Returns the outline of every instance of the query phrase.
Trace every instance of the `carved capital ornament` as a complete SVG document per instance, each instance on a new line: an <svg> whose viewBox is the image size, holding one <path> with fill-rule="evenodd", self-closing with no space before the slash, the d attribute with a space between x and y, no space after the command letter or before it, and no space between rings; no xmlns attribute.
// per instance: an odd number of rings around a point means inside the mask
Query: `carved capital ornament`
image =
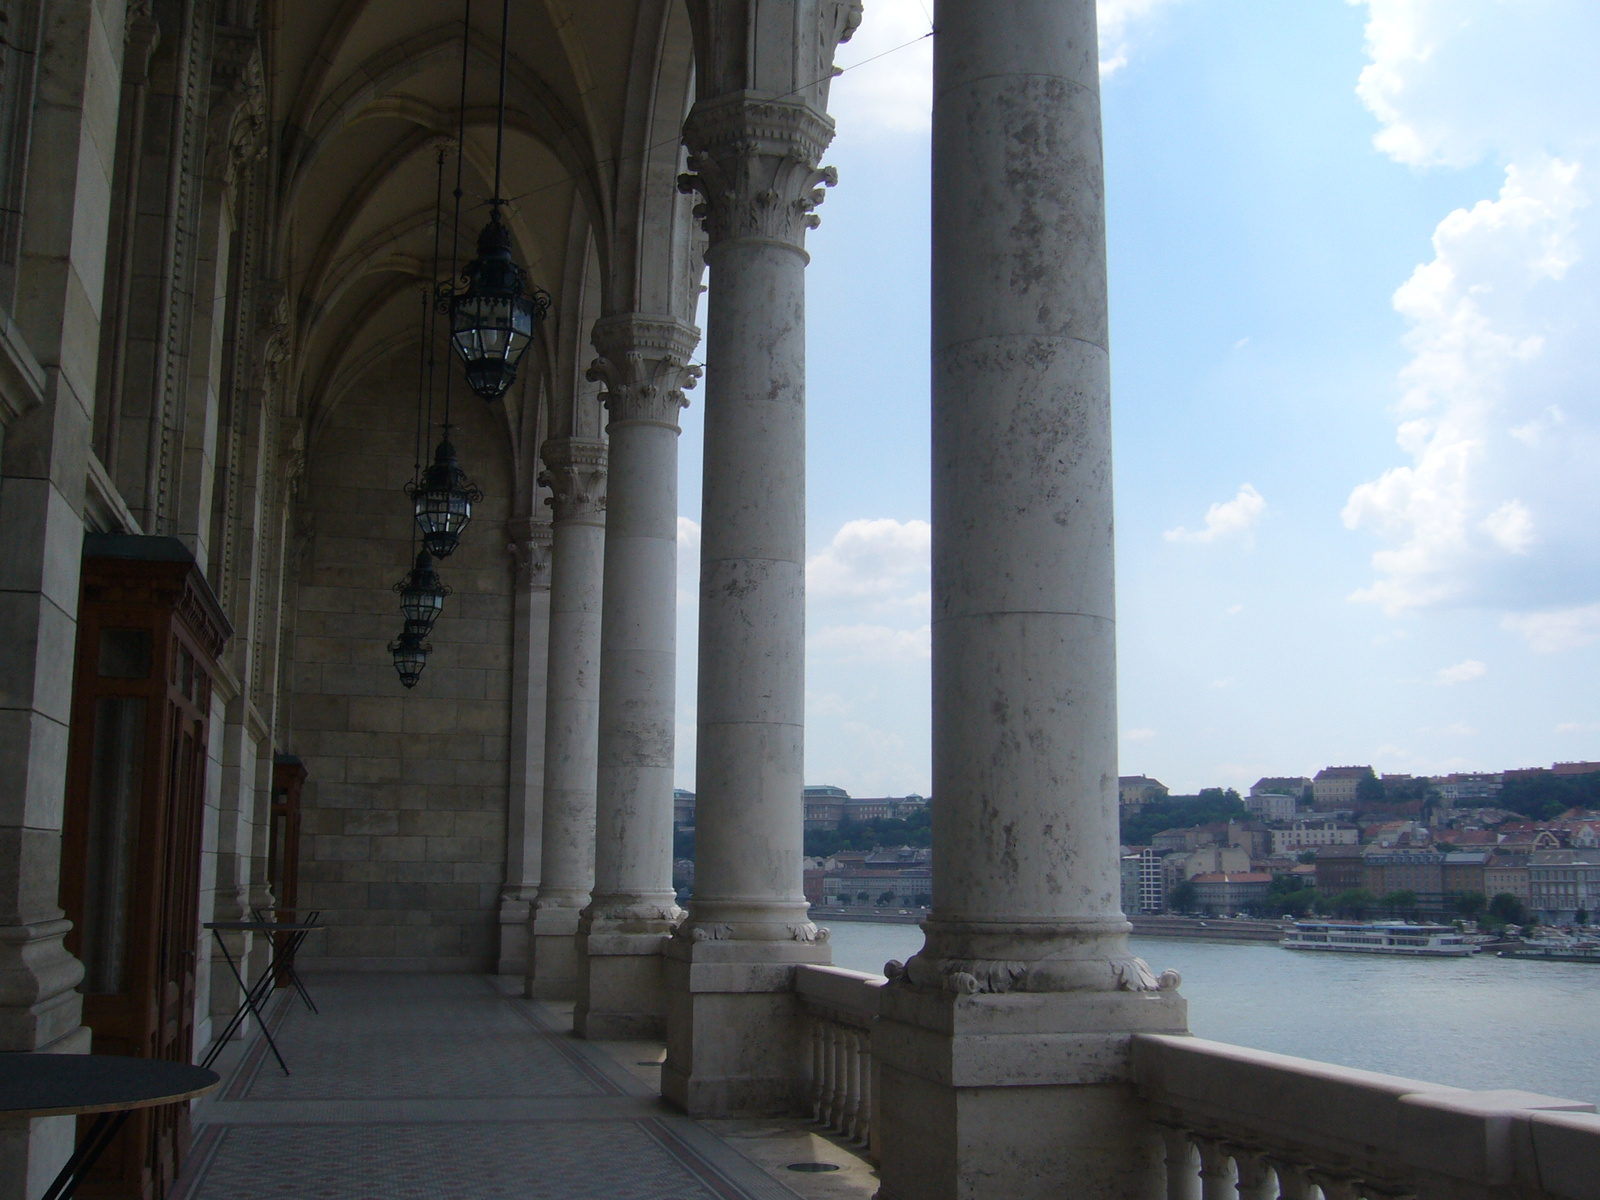
<svg viewBox="0 0 1600 1200"><path fill-rule="evenodd" d="M599 354L589 368L586 379L603 384L602 400L613 425L626 422L660 425L678 431L678 412L689 404L684 391L694 388L702 369L690 361L701 334L696 327L668 318L627 314L598 320L591 338Z"/></svg>
<svg viewBox="0 0 1600 1200"><path fill-rule="evenodd" d="M553 492L546 502L551 508L555 521L579 521L598 524L605 512L608 450L604 442L573 438L560 438L547 441L540 452L547 468L538 477L538 482Z"/></svg>

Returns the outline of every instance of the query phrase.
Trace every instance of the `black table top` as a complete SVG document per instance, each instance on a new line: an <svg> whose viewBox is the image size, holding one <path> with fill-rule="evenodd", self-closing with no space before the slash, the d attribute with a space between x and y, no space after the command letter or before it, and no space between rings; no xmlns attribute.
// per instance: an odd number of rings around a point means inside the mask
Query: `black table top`
<svg viewBox="0 0 1600 1200"><path fill-rule="evenodd" d="M0 1115L23 1117L81 1114L149 1107L190 1099L211 1091L221 1082L218 1073L198 1066L164 1060L103 1055L0 1052Z"/></svg>
<svg viewBox="0 0 1600 1200"><path fill-rule="evenodd" d="M212 930L231 931L279 932L306 931L327 927L319 923L297 922L278 922L241 920L235 921L209 922L204 924L204 928Z"/></svg>

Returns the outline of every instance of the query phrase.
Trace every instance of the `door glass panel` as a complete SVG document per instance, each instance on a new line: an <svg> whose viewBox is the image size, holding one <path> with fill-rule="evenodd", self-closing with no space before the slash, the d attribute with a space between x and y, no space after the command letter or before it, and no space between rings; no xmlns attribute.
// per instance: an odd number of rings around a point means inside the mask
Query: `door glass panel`
<svg viewBox="0 0 1600 1200"><path fill-rule="evenodd" d="M152 642L149 630L108 628L101 630L98 663L98 675L104 678L133 679L147 679L151 670Z"/></svg>
<svg viewBox="0 0 1600 1200"><path fill-rule="evenodd" d="M81 956L86 970L82 990L87 994L117 994L126 990L125 974L129 909L138 832L145 738L146 699L139 697L101 697L97 706L87 825L87 846Z"/></svg>

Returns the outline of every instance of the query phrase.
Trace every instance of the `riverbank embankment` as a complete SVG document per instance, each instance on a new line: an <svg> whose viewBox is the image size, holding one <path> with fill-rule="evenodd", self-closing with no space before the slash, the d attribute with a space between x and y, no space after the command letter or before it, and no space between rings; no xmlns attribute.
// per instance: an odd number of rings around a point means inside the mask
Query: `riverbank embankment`
<svg viewBox="0 0 1600 1200"><path fill-rule="evenodd" d="M1141 936L1183 938L1228 943L1259 942L1277 943L1283 935L1283 927L1278 921L1243 919L1162 916L1131 916L1134 934ZM813 921L823 923L833 922L918 925L930 915L925 912L908 912L876 910L853 911L813 907L810 914Z"/></svg>

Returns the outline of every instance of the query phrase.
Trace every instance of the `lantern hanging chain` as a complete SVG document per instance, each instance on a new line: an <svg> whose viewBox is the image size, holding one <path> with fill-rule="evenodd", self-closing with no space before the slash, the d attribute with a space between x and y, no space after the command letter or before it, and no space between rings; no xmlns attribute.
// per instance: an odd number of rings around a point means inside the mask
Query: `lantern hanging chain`
<svg viewBox="0 0 1600 1200"><path fill-rule="evenodd" d="M442 203L445 155L445 146L440 144L436 161L436 193L435 202L432 271L434 295L429 298L435 301L430 307L431 322L426 333L428 349L427 368L427 401L429 430L431 429L436 373L436 358L438 331L437 281L440 270L443 215Z"/></svg>
<svg viewBox="0 0 1600 1200"><path fill-rule="evenodd" d="M503 201L501 194L503 152L508 61L509 23L511 0L503 0L498 91L494 189L490 203L496 215Z"/></svg>
<svg viewBox="0 0 1600 1200"><path fill-rule="evenodd" d="M464 0L463 13L463 45L458 107L458 128L456 177L453 195L454 202L450 285L452 296L458 284L463 168L464 158L465 108L471 37L471 0ZM444 419L442 427L443 436L447 441L450 428L452 385L453 372L446 371L443 397Z"/></svg>

